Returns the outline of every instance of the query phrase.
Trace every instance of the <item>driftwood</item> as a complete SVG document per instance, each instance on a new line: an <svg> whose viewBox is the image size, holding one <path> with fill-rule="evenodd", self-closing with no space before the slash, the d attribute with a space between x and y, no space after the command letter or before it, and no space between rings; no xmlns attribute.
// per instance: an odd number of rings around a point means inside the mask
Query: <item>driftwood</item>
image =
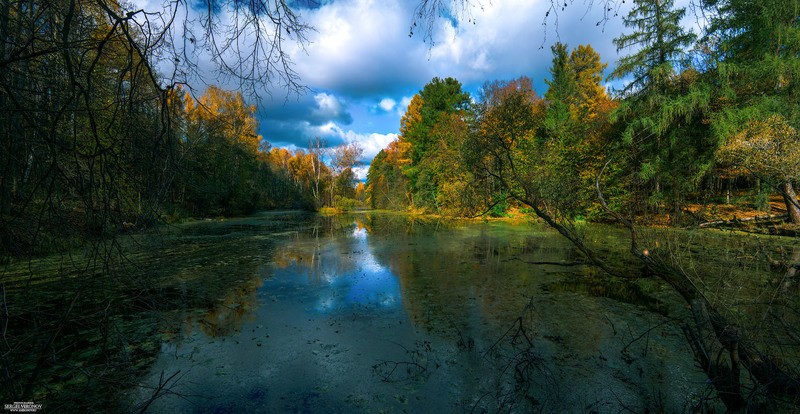
<svg viewBox="0 0 800 414"><path fill-rule="evenodd" d="M735 217L730 220L720 220L698 224L700 228L716 227L721 226L731 226L749 222L769 222L769 223L781 221L786 221L788 217L786 213L781 214L765 215L739 219Z"/></svg>

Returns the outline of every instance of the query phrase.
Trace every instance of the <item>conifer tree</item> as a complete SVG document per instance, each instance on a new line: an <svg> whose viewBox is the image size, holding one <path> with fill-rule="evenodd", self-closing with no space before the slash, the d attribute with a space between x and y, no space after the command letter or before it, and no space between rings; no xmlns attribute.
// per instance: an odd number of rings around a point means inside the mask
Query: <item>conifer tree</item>
<svg viewBox="0 0 800 414"><path fill-rule="evenodd" d="M620 59L610 78L628 80L627 85L619 92L624 99L614 117L620 124L622 132L622 145L629 151L629 168L637 174L632 180L649 201L648 206L662 207L679 217L683 194L694 186L709 168L712 160L713 148L707 137L701 118L709 106L710 98L709 88L698 81L697 72L683 64L684 49L692 44L695 36L682 28L680 21L686 9L675 9L672 0L635 0L634 7L623 22L634 31L613 40L619 49L634 49L633 53Z"/></svg>
<svg viewBox="0 0 800 414"><path fill-rule="evenodd" d="M735 145L738 136L763 136L764 120L769 119L772 125L785 125L779 130L797 130L800 126L800 19L800 0L779 1L705 0L703 5L719 11L711 23L708 36L718 45L714 51L712 67L720 95L721 110L716 113L713 120L713 130L717 138L726 146ZM751 171L773 184L782 193L792 223L800 223L800 210L794 190L794 181L781 174L767 174L757 168ZM737 159L752 159L756 155L748 154L738 154ZM781 141L779 135L773 135L773 142ZM792 164L796 160L784 159L785 164ZM738 146L739 151L748 151L746 146Z"/></svg>
<svg viewBox="0 0 800 414"><path fill-rule="evenodd" d="M684 49L695 40L695 35L683 29L680 23L685 14L685 8L675 9L673 0L635 0L633 9L623 20L626 27L634 30L613 40L618 51L624 49L638 49L635 53L621 58L610 78L622 79L632 76L631 80L622 91L623 95L636 94L646 94L650 88L665 88L684 54Z"/></svg>

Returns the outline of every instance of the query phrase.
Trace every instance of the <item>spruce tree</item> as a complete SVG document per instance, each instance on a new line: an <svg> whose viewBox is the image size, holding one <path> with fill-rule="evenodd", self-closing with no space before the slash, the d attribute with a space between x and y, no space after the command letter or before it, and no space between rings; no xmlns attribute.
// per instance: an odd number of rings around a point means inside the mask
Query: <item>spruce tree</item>
<svg viewBox="0 0 800 414"><path fill-rule="evenodd" d="M712 123L715 136L726 146L734 145L738 136L763 136L764 120L770 119L772 124L785 126L782 130L794 131L795 140L800 126L800 23L800 0L771 0L755 1L733 0L705 0L704 6L719 10L709 27L708 39L718 46L713 50L712 71L716 76L714 80L720 94L721 109L715 115ZM763 180L770 182L782 193L791 221L800 225L800 209L794 189L797 177L793 180L779 174L770 174L753 166L741 165ZM753 154L738 154L738 159L753 159ZM785 159L783 164L791 164L795 160ZM780 138L774 134L773 141L777 142ZM740 151L746 150L746 146L739 146Z"/></svg>
<svg viewBox="0 0 800 414"><path fill-rule="evenodd" d="M630 168L638 173L631 180L651 206L662 207L679 217L684 193L691 189L710 167L714 148L707 137L702 117L709 106L710 95L708 86L698 82L698 73L684 64L685 48L691 45L696 36L681 27L680 21L686 9L675 9L672 0L635 0L633 9L624 20L625 25L634 30L613 40L619 49L634 49L632 54L622 57L609 78L627 80L627 84L620 92L623 102L614 115L622 130L622 146L628 149Z"/></svg>
<svg viewBox="0 0 800 414"><path fill-rule="evenodd" d="M634 30L613 40L618 51L624 49L638 49L635 53L621 58L610 78L619 79L632 78L622 91L623 95L636 94L647 94L652 87L663 89L670 80L684 55L684 49L695 40L695 35L683 29L680 23L685 14L685 8L675 9L673 0L635 0L633 9L623 20L625 26Z"/></svg>

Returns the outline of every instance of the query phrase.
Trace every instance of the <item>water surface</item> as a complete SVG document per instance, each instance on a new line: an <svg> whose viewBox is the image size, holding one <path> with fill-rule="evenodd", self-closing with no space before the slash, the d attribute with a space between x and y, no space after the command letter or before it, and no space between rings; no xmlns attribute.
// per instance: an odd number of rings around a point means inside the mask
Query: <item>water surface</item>
<svg viewBox="0 0 800 414"><path fill-rule="evenodd" d="M178 270L193 280L226 280L209 309L183 313L161 323L162 341L153 365L130 394L130 407L148 406L148 412L227 413L252 412L366 412L612 412L662 409L667 412L685 412L708 388L674 319L684 310L667 288L651 281L638 284L603 279L592 269L577 263L581 257L563 237L540 225L423 221L392 214L367 213L333 217L270 214L238 221L196 223L183 230L184 250L197 248L185 238L228 240L218 246L217 260ZM617 230L599 226L588 229L590 239L599 245L620 243ZM269 253L260 254L252 240L269 240ZM204 258L216 252L213 242L200 251ZM279 232L270 224L277 220L283 223Z"/></svg>

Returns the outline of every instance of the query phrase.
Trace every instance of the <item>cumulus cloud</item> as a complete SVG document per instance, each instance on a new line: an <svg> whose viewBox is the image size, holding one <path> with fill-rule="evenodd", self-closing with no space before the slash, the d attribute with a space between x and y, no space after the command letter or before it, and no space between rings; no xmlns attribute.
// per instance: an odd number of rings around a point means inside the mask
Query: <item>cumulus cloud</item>
<svg viewBox="0 0 800 414"><path fill-rule="evenodd" d="M396 100L389 98L385 98L380 101L379 105L381 109L382 109L386 112L388 112L395 108L396 104Z"/></svg>
<svg viewBox="0 0 800 414"><path fill-rule="evenodd" d="M312 110L308 119L312 125L320 125L328 122L335 121L341 124L348 125L353 122L352 116L346 109L346 104L339 98L331 94L325 93L319 93L314 96L316 107Z"/></svg>
<svg viewBox="0 0 800 414"><path fill-rule="evenodd" d="M356 141L364 147L367 161L396 137L400 118L406 111L412 96L434 77L456 77L467 90L475 93L484 81L515 78L521 75L530 76L539 93L544 93L552 59L550 47L556 40L573 47L590 42L612 69L619 56L611 40L623 32L621 17L614 17L602 24L604 10L598 6L587 11L584 3L570 4L565 11L555 10L543 26L545 13L552 3L546 0L507 0L485 3L483 9L473 11L474 21L457 24L452 20L442 19L437 23L431 44L425 44L419 36L409 38L408 33L417 0L330 0L314 2L295 0L304 6L300 12L305 21L316 29L305 48L287 49L303 82L316 92L289 102L263 102L262 134L276 145L307 146L308 139L318 136L327 140L330 146ZM273 91L274 96L283 97L282 91ZM628 9L619 9L619 16L625 15Z"/></svg>

